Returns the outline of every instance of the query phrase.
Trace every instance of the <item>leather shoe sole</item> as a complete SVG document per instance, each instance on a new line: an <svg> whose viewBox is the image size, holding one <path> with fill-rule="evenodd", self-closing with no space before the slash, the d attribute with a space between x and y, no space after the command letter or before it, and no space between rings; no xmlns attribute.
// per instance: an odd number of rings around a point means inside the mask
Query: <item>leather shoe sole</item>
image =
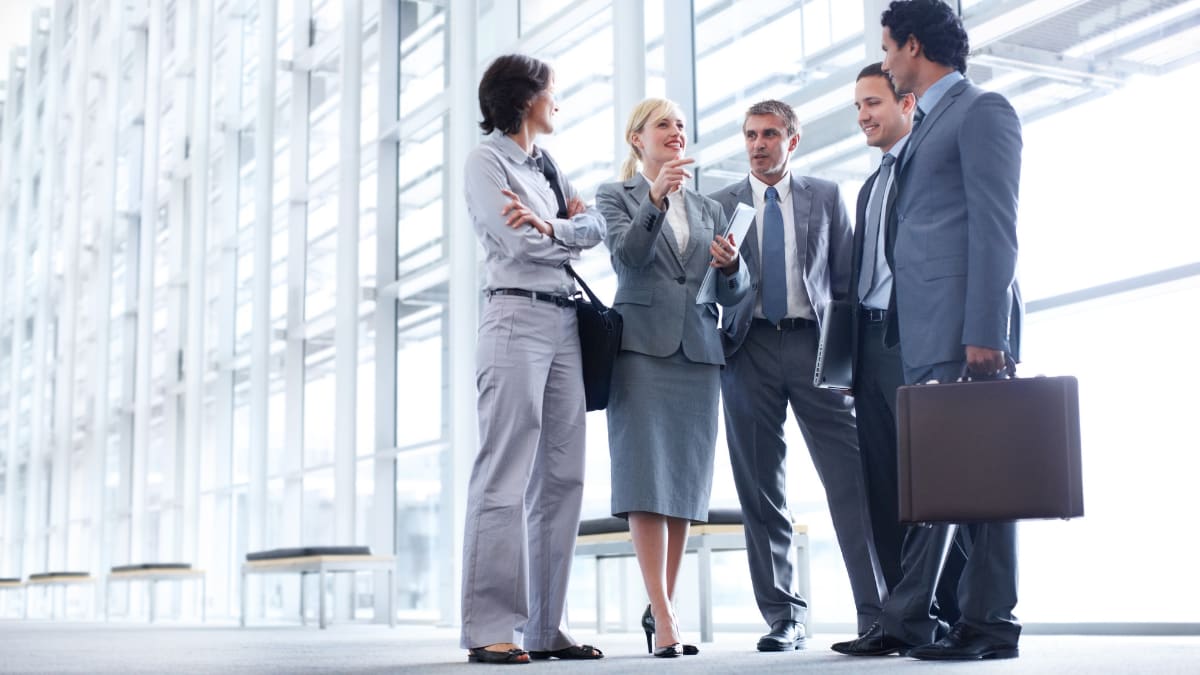
<svg viewBox="0 0 1200 675"><path fill-rule="evenodd" d="M757 644L757 650L763 652L780 652L806 649L807 645L807 638L800 638L789 643L773 639L761 639Z"/></svg>
<svg viewBox="0 0 1200 675"><path fill-rule="evenodd" d="M969 652L940 648L932 645L913 648L907 655L920 660L981 660L1018 658L1020 650L1016 647L1000 647Z"/></svg>

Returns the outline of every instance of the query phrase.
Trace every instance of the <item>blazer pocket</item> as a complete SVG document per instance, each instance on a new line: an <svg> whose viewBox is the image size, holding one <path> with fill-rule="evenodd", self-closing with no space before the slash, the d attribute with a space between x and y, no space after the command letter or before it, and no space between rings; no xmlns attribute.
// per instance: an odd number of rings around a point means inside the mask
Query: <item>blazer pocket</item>
<svg viewBox="0 0 1200 675"><path fill-rule="evenodd" d="M924 261L921 267L922 278L928 281L947 277L964 276L966 272L966 259L962 256L951 256Z"/></svg>
<svg viewBox="0 0 1200 675"><path fill-rule="evenodd" d="M614 304L630 304L648 306L652 304L653 293L652 289L618 289L614 299Z"/></svg>

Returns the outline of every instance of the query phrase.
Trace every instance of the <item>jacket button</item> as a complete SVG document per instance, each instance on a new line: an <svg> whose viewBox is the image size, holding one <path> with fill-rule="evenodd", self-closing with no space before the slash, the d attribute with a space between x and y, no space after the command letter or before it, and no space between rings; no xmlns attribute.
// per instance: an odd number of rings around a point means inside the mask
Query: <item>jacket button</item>
<svg viewBox="0 0 1200 675"><path fill-rule="evenodd" d="M680 276L675 279L675 281L679 284L684 284L686 280L685 276Z"/></svg>

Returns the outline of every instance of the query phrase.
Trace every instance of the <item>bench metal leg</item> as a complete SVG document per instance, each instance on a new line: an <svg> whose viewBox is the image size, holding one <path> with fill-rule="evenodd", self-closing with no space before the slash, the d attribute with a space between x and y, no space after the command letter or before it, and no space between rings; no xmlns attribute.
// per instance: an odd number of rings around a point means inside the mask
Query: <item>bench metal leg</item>
<svg viewBox="0 0 1200 675"><path fill-rule="evenodd" d="M599 634L606 632L605 617L605 605L606 591L604 577L602 567L602 558L596 556L595 563L596 593L596 632Z"/></svg>
<svg viewBox="0 0 1200 675"><path fill-rule="evenodd" d="M155 622L156 614L156 600L157 580L151 580L149 586L149 623L153 624Z"/></svg>
<svg viewBox="0 0 1200 675"><path fill-rule="evenodd" d="M206 577L202 576L200 580L201 582L201 596L200 601L201 617L202 623L206 623L206 602L207 598L206 585Z"/></svg>
<svg viewBox="0 0 1200 675"><path fill-rule="evenodd" d="M104 618L105 622L108 622L110 618L110 604L109 600L110 590L110 582L106 579L104 583L103 591L104 599Z"/></svg>
<svg viewBox="0 0 1200 675"><path fill-rule="evenodd" d="M306 585L306 572L301 572L299 577L300 581L299 583L300 599L299 597L300 614L302 626L307 626L307 621L305 597Z"/></svg>
<svg viewBox="0 0 1200 675"><path fill-rule="evenodd" d="M325 589L326 573L323 567L319 572L319 628L323 630L326 628L326 623L325 606L326 602L325 595Z"/></svg>
<svg viewBox="0 0 1200 675"><path fill-rule="evenodd" d="M812 603L808 538L807 533L799 533L793 535L793 542L796 552L796 572L799 595L807 601L808 607L804 624L806 636L812 636Z"/></svg>
<svg viewBox="0 0 1200 675"><path fill-rule="evenodd" d="M245 627L246 623L246 600L247 590L246 586L247 582L247 576L244 567L241 574L240 597L240 616L239 623L240 627Z"/></svg>
<svg viewBox="0 0 1200 675"><path fill-rule="evenodd" d="M394 599L394 570L390 567L387 572L388 583L387 581L388 599L386 605L388 613L388 622L389 628L395 628Z"/></svg>
<svg viewBox="0 0 1200 675"><path fill-rule="evenodd" d="M699 594L700 612L701 642L713 642L712 593L711 546L707 536L702 536L697 552L699 571Z"/></svg>

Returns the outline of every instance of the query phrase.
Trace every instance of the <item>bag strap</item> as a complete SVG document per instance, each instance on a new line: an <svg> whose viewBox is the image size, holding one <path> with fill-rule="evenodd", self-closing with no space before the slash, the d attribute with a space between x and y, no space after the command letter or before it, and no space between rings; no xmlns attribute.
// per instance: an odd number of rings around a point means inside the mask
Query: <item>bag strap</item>
<svg viewBox="0 0 1200 675"><path fill-rule="evenodd" d="M582 288L592 304L602 311L609 309L592 291L588 285L575 271L568 262L564 268L575 280Z"/></svg>
<svg viewBox="0 0 1200 675"><path fill-rule="evenodd" d="M559 175L556 163L548 153L543 149L539 148L541 155L538 165L542 173L546 178L555 195L558 207L557 218L562 219L568 218L568 209L562 189L559 183Z"/></svg>

